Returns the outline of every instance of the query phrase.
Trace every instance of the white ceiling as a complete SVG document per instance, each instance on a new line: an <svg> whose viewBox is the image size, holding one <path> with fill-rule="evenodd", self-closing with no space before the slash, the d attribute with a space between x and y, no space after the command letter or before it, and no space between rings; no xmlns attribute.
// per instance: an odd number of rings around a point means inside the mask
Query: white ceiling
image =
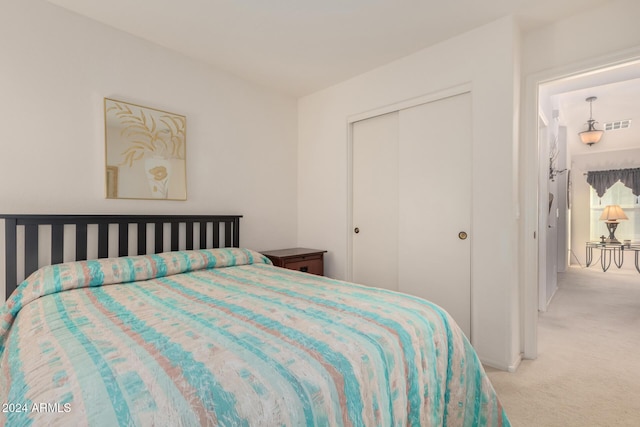
<svg viewBox="0 0 640 427"><path fill-rule="evenodd" d="M640 148L640 62L634 62L553 82L542 86L540 96L550 98L553 108L558 114L558 124L567 127L567 147L573 156L636 148ZM605 132L600 142L592 146L587 146L580 141L578 133L588 128L586 123L589 118L589 104L585 99L591 96L596 96L597 100L593 102L593 119L597 121L596 128L604 130L605 123L631 119L631 128L615 130Z"/></svg>
<svg viewBox="0 0 640 427"><path fill-rule="evenodd" d="M48 0L49 2L217 67L249 80L275 88L296 96L302 96L332 85L507 15L515 15L525 30L540 26L558 19L604 3L609 0L326 0Z"/></svg>

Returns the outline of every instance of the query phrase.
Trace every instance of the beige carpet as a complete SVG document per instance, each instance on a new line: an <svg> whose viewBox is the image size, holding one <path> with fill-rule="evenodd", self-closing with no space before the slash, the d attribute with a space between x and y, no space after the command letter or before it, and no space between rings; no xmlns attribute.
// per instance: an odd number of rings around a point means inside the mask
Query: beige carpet
<svg viewBox="0 0 640 427"><path fill-rule="evenodd" d="M487 372L514 427L543 426L640 426L640 274L634 269L617 270L614 265L607 273L593 266L588 269L574 267L559 275L559 287L547 312L540 313L538 329L538 345L539 355L536 360L524 360L514 374L486 367Z"/></svg>

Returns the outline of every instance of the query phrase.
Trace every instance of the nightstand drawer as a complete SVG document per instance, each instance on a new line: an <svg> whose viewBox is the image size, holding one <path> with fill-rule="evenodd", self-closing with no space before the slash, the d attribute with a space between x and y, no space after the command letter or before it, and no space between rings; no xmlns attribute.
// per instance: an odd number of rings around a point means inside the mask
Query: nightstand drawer
<svg viewBox="0 0 640 427"><path fill-rule="evenodd" d="M287 249L275 250L261 252L270 259L275 266L305 272L312 274L320 275L324 275L323 254L327 251L311 249L304 248L291 248Z"/></svg>
<svg viewBox="0 0 640 427"><path fill-rule="evenodd" d="M314 259L310 258L306 260L289 260L285 261L283 267L288 269L300 271L318 275L323 275L323 263L322 256Z"/></svg>

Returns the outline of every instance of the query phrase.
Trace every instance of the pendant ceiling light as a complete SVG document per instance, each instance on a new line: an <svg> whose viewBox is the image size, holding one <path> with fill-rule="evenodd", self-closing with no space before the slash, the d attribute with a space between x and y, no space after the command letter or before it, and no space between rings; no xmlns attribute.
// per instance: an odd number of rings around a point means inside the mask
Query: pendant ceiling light
<svg viewBox="0 0 640 427"><path fill-rule="evenodd" d="M595 128L594 124L596 123L592 116L592 102L598 99L597 97L594 96L586 98L586 100L590 105L590 118L587 123L589 128L585 131L579 133L582 142L590 146L594 144L599 142L604 132L603 130L599 130Z"/></svg>

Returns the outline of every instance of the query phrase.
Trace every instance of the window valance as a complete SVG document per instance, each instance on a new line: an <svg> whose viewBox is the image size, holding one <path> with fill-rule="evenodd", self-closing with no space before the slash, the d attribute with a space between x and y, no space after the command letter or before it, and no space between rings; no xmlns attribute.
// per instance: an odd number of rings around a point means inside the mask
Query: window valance
<svg viewBox="0 0 640 427"><path fill-rule="evenodd" d="M635 196L640 196L640 168L635 168L633 169L624 169L600 171L591 171L587 173L587 181L596 191L598 197L602 197L607 190L609 188L620 180L626 187L630 188Z"/></svg>

